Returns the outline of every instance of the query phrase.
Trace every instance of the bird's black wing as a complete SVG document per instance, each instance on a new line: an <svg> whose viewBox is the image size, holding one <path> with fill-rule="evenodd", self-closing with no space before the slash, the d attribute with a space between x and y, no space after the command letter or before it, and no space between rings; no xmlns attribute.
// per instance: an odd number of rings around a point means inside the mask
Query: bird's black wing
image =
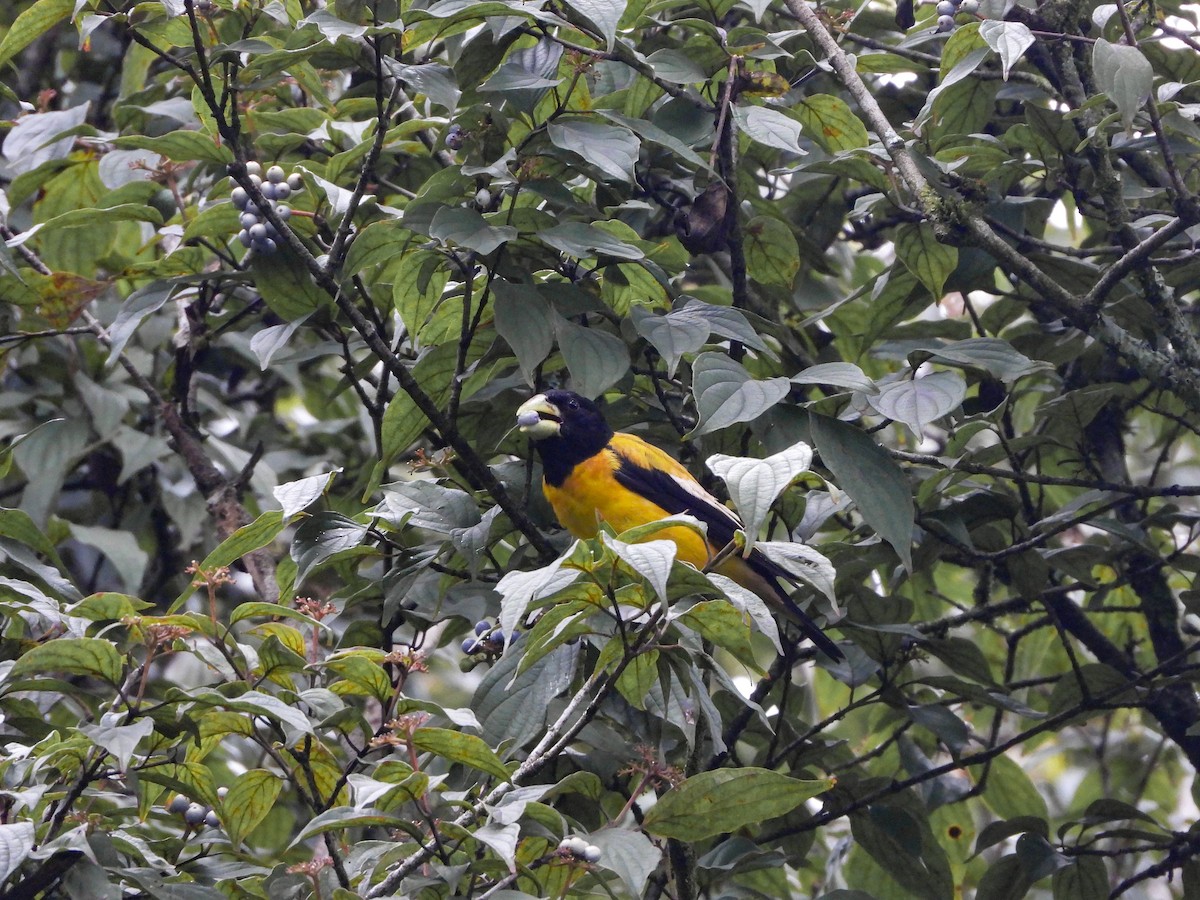
<svg viewBox="0 0 1200 900"><path fill-rule="evenodd" d="M706 525L709 544L719 549L727 545L742 526L741 520L696 482L682 480L665 471L640 465L614 449L619 463L613 477L622 486L652 501L670 514L689 514ZM803 610L799 608L784 589L780 581L795 582L795 576L755 549L746 560L750 568L772 585L778 601L814 645L833 660L840 660L845 657L838 647Z"/></svg>

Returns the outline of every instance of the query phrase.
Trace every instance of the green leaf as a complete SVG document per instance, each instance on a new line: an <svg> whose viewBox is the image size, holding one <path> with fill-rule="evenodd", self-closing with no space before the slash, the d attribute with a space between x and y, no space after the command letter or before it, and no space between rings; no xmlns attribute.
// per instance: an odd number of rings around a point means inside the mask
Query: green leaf
<svg viewBox="0 0 1200 900"><path fill-rule="evenodd" d="M1029 832L1040 834L1044 837L1048 835L1048 824L1044 818L1032 816L1021 816L1013 819L990 823L981 830L975 844L974 855L978 855L983 851L1007 839L1012 836Z"/></svg>
<svg viewBox="0 0 1200 900"><path fill-rule="evenodd" d="M744 226L746 263L749 276L762 284L782 286L786 288L791 286L800 267L799 247L792 231L785 223L772 216L756 216Z"/></svg>
<svg viewBox="0 0 1200 900"><path fill-rule="evenodd" d="M626 897L641 897L648 879L662 859L662 851L641 831L610 826L594 832L587 836L587 840L600 848L602 852L598 865L617 874L627 890Z"/></svg>
<svg viewBox="0 0 1200 900"><path fill-rule="evenodd" d="M546 566L527 572L514 570L505 574L494 587L501 597L501 606L499 621L502 630L507 634L519 626L529 605L536 600L554 593L574 582L582 573L577 569L561 569L562 565L574 551L577 541L564 555Z"/></svg>
<svg viewBox="0 0 1200 900"><path fill-rule="evenodd" d="M603 256L625 259L643 259L645 254L638 247L620 240L594 224L579 222L567 222L538 232L539 239L563 253L580 258Z"/></svg>
<svg viewBox="0 0 1200 900"><path fill-rule="evenodd" d="M834 585L836 577L835 568L828 558L813 548L795 541L761 541L755 546L772 561L820 592L832 602L836 604Z"/></svg>
<svg viewBox="0 0 1200 900"><path fill-rule="evenodd" d="M630 362L628 347L619 337L601 329L584 327L558 317L555 323L558 342L571 378L571 385L574 390L585 397L594 398L621 380L629 370Z"/></svg>
<svg viewBox="0 0 1200 900"><path fill-rule="evenodd" d="M718 430L740 422L752 421L783 399L789 391L790 383L786 378L778 377L762 381L755 380L741 365L722 353L710 352L699 355L693 363L693 388L700 420L688 437L692 438Z"/></svg>
<svg viewBox="0 0 1200 900"><path fill-rule="evenodd" d="M33 4L23 9L10 26L0 42L0 66L4 66L39 37L59 23L71 16L75 9L74 0L37 0Z"/></svg>
<svg viewBox="0 0 1200 900"><path fill-rule="evenodd" d="M647 695L659 678L658 666L659 650L651 649L639 653L630 661L617 680L616 687L627 701L638 709L645 709ZM623 641L619 636L611 640L623 647Z"/></svg>
<svg viewBox="0 0 1200 900"><path fill-rule="evenodd" d="M927 224L905 224L897 229L895 244L897 256L908 270L929 290L935 301L941 299L946 279L957 265L958 255L957 248L937 242L931 226Z"/></svg>
<svg viewBox="0 0 1200 900"><path fill-rule="evenodd" d="M706 461L706 465L727 484L731 500L744 521L747 552L752 549L760 529L765 522L771 507L782 491L789 486L796 477L810 468L813 456L812 449L808 444L801 442L763 459L713 454Z"/></svg>
<svg viewBox="0 0 1200 900"><path fill-rule="evenodd" d="M567 0L566 5L587 19L605 39L607 48L611 51L618 25L627 5L626 0Z"/></svg>
<svg viewBox="0 0 1200 900"><path fill-rule="evenodd" d="M282 506L281 514L284 520L288 520L308 507L326 492L335 475L343 471L342 466L334 470L278 485L271 493Z"/></svg>
<svg viewBox="0 0 1200 900"><path fill-rule="evenodd" d="M168 281L156 281L136 290L128 296L122 304L115 319L109 329L109 336L111 344L106 366L112 366L121 354L126 344L142 321L148 316L159 310L180 288L179 284Z"/></svg>
<svg viewBox="0 0 1200 900"><path fill-rule="evenodd" d="M921 646L944 663L953 671L985 685L995 685L991 667L983 653L975 642L963 638L954 637L939 639L929 639L923 642Z"/></svg>
<svg viewBox="0 0 1200 900"><path fill-rule="evenodd" d="M810 413L810 423L813 439L823 464L832 472L839 487L852 497L866 522L894 548L907 569L912 572L911 544L915 510L907 478L892 458L872 438L857 427L826 416Z"/></svg>
<svg viewBox="0 0 1200 900"><path fill-rule="evenodd" d="M238 605L230 615L229 621L230 625L253 618L266 618L270 619L285 618L300 622L305 625L326 628L315 620L296 609L279 603L272 603L261 601L249 601Z"/></svg>
<svg viewBox="0 0 1200 900"><path fill-rule="evenodd" d="M733 119L739 129L753 140L766 146L798 154L806 153L800 145L801 131L801 124L783 112L777 110L759 106L739 107L733 109Z"/></svg>
<svg viewBox="0 0 1200 900"><path fill-rule="evenodd" d="M869 144L869 135L866 128L843 99L827 94L814 94L803 99L795 108L796 115L818 145L830 153L863 148Z"/></svg>
<svg viewBox="0 0 1200 900"><path fill-rule="evenodd" d="M471 208L442 206L435 214L427 232L431 237L452 245L462 246L482 254L489 254L505 243L516 239L518 233L516 228L507 225L491 226L479 212Z"/></svg>
<svg viewBox="0 0 1200 900"><path fill-rule="evenodd" d="M632 182L634 177L634 166L640 150L640 141L633 133L622 127L583 119L560 119L547 125L547 133L552 143L560 148L577 154L605 175L619 181Z"/></svg>
<svg viewBox="0 0 1200 900"><path fill-rule="evenodd" d="M151 719L143 717L136 720L134 724L126 725L103 725L81 724L78 729L93 743L113 756L120 771L127 769L131 758L138 744L154 732L154 725Z"/></svg>
<svg viewBox="0 0 1200 900"><path fill-rule="evenodd" d="M956 756L960 754L970 737L970 731L966 724L948 708L935 704L922 706L909 706L907 712L914 722L931 732Z"/></svg>
<svg viewBox="0 0 1200 900"><path fill-rule="evenodd" d="M262 514L252 522L238 529L211 551L199 565L201 569L208 571L218 567L228 566L238 559L271 543L283 530L286 525L285 517L281 511L272 510ZM178 611L196 589L189 585L171 605L168 614Z"/></svg>
<svg viewBox="0 0 1200 900"><path fill-rule="evenodd" d="M868 402L882 415L906 425L918 439L923 438L926 428L938 419L957 409L963 402L966 392L966 385L961 376L954 372L935 372L928 375L914 378L903 378L880 387L878 394L869 397Z"/></svg>
<svg viewBox="0 0 1200 900"><path fill-rule="evenodd" d="M412 232L405 228L399 220L387 219L368 224L359 231L349 246L340 274L342 278L346 279L361 272L390 262L403 252L413 238ZM401 260L407 259L407 255L402 255Z"/></svg>
<svg viewBox="0 0 1200 900"><path fill-rule="evenodd" d="M711 330L708 323L689 315L678 315L674 312L659 316L639 306L633 306L630 315L638 334L647 340L659 353L667 365L668 378L674 378L679 363L685 354L691 354L701 349L707 341Z"/></svg>
<svg viewBox="0 0 1200 900"><path fill-rule="evenodd" d="M530 285L512 283L496 278L492 285L496 331L514 352L523 376L528 384L533 386L535 369L550 355L554 340L554 314L548 302Z"/></svg>
<svg viewBox="0 0 1200 900"><path fill-rule="evenodd" d="M35 838L34 824L30 821L16 821L11 823L0 824L0 883L6 881L11 874L16 871L29 856L33 849Z"/></svg>
<svg viewBox="0 0 1200 900"><path fill-rule="evenodd" d="M910 363L918 355L947 365L971 368L982 371L1009 384L1026 375L1052 370L1052 365L1041 360L1035 361L1016 350L1008 341L998 338L983 337L967 339L946 344L928 343L909 351Z"/></svg>
<svg viewBox="0 0 1200 900"><path fill-rule="evenodd" d="M157 137L149 137L138 135L119 137L113 143L118 149L141 149L153 151L174 162L199 161L223 165L228 165L235 160L229 149L201 131L179 130Z"/></svg>
<svg viewBox="0 0 1200 900"><path fill-rule="evenodd" d="M1000 55L1003 77L1006 81L1011 69L1030 46L1034 45L1035 39L1029 28L1024 23L995 20L987 20L980 24L979 32L990 48Z"/></svg>
<svg viewBox="0 0 1200 900"><path fill-rule="evenodd" d="M1001 755L992 759L987 772L986 788L983 798L988 807L1003 819L1014 819L1029 817L1045 820L1049 817L1046 802L1030 779L1024 768L1006 756ZM974 766L971 771L976 778L981 777L984 769Z"/></svg>
<svg viewBox="0 0 1200 900"><path fill-rule="evenodd" d="M54 546L24 510L0 507L0 537L10 538L28 546L48 559L60 570L66 569Z"/></svg>
<svg viewBox="0 0 1200 900"><path fill-rule="evenodd" d="M123 221L137 221L148 222L157 226L162 224L162 215L155 208L142 204L119 204L112 207L75 209L56 216L43 223L43 229L61 228L104 227Z"/></svg>
<svg viewBox="0 0 1200 900"><path fill-rule="evenodd" d="M95 638L79 638L60 637L34 647L19 657L9 672L6 680L12 681L30 675L60 673L93 676L98 677L113 685L120 685L124 664L123 659L112 642Z"/></svg>
<svg viewBox="0 0 1200 900"><path fill-rule="evenodd" d="M330 307L333 301L325 291L317 287L309 275L306 265L292 253L286 244L282 244L277 252L267 255L255 254L250 268L255 284L268 308L286 322L306 317L319 309Z"/></svg>
<svg viewBox="0 0 1200 900"><path fill-rule="evenodd" d="M1110 888L1110 883L1106 867L1102 859L1095 856L1076 856L1070 864L1057 870L1052 877L1052 892L1054 900L1091 900L1108 895Z"/></svg>
<svg viewBox="0 0 1200 900"><path fill-rule="evenodd" d="M682 50L671 48L661 48L646 56L646 61L654 70L655 76L669 82L680 84L693 84L708 81L708 74L691 55Z"/></svg>
<svg viewBox="0 0 1200 900"><path fill-rule="evenodd" d="M1125 44L1114 44L1098 37L1093 46L1092 64L1098 88L1117 106L1125 129L1131 128L1135 116L1151 94L1154 76L1153 68L1139 48Z"/></svg>
<svg viewBox="0 0 1200 900"><path fill-rule="evenodd" d="M339 806L324 812L307 822L291 842L291 847L302 845L314 837L328 832L344 830L350 828L403 828L404 819L394 816L365 812L353 807Z"/></svg>
<svg viewBox="0 0 1200 900"><path fill-rule="evenodd" d="M365 539L367 526L335 512L324 511L315 514L304 521L297 530L292 540L291 554L297 565L295 584L300 585L311 571L319 565L335 556L356 549Z"/></svg>
<svg viewBox="0 0 1200 900"><path fill-rule="evenodd" d="M877 389L874 382L855 364L846 362L836 362L811 366L791 377L792 382L800 384L824 384L849 388L867 393L875 393Z"/></svg>
<svg viewBox="0 0 1200 900"><path fill-rule="evenodd" d="M486 773L506 782L510 776L508 770L487 744L479 737L447 729L431 727L422 727L413 731L412 742L418 748L454 762L462 764Z"/></svg>
<svg viewBox="0 0 1200 900"><path fill-rule="evenodd" d="M645 816L643 826L650 834L687 841L697 841L787 814L810 798L817 796L832 787L833 779L819 780L794 779L773 771L754 767L738 769L718 769L690 777L664 794Z"/></svg>
<svg viewBox="0 0 1200 900"><path fill-rule="evenodd" d="M679 617L679 622L694 630L704 638L728 651L751 669L758 669L750 642L750 629L739 610L724 599L698 602Z"/></svg>
<svg viewBox="0 0 1200 900"><path fill-rule="evenodd" d="M519 749L539 734L544 726L552 701L571 684L579 654L579 646L559 647L518 674L521 658L517 653L507 653L488 671L476 689L470 705L481 721L484 738L491 744L498 746L510 740L512 749Z"/></svg>
<svg viewBox="0 0 1200 900"><path fill-rule="evenodd" d="M419 339L423 329L442 299L449 277L449 267L445 254L423 249L418 249L405 254L395 268L388 272L393 281L393 304L410 335Z"/></svg>
<svg viewBox="0 0 1200 900"><path fill-rule="evenodd" d="M148 603L135 597L113 592L100 592L84 598L70 608L71 615L82 617L90 621L117 621L127 616L135 616L147 609L153 608L154 604Z"/></svg>
<svg viewBox="0 0 1200 900"><path fill-rule="evenodd" d="M283 724L303 734L313 734L313 727L308 718L302 711L274 696L258 691L249 691L234 698L227 698L214 691L204 691L197 694L194 699L197 703L215 707L219 709L245 713L263 717Z"/></svg>
<svg viewBox="0 0 1200 900"><path fill-rule="evenodd" d="M648 581L663 602L669 602L667 583L677 550L676 542L669 540L654 540L637 543L626 543L602 532L601 541L632 569Z"/></svg>
<svg viewBox="0 0 1200 900"><path fill-rule="evenodd" d="M284 785L284 780L279 774L263 769L253 769L243 773L235 780L218 807L218 815L233 845L237 847L270 813Z"/></svg>
<svg viewBox="0 0 1200 900"><path fill-rule="evenodd" d="M983 875L976 890L975 900L1021 900L1025 898L1033 883L1015 854L1008 854L996 861Z"/></svg>
<svg viewBox="0 0 1200 900"><path fill-rule="evenodd" d="M770 640L779 654L783 655L784 649L780 638L778 624L766 603L754 592L727 577L712 571L705 576L735 608L749 616L758 629Z"/></svg>
<svg viewBox="0 0 1200 900"><path fill-rule="evenodd" d="M954 895L954 882L945 852L933 835L924 809L900 796L895 803L875 803L865 812L851 815L852 835L872 858L894 881L921 900L950 900Z"/></svg>
<svg viewBox="0 0 1200 900"><path fill-rule="evenodd" d="M345 680L344 684L355 688L350 693L359 692L367 696L371 696L382 703L386 703L395 693L395 688L390 681L383 667L381 659L376 659L360 651L349 650L329 659L325 662L325 667L335 672ZM337 683L330 687L337 693L342 693ZM374 651L373 655L380 656L379 651Z"/></svg>

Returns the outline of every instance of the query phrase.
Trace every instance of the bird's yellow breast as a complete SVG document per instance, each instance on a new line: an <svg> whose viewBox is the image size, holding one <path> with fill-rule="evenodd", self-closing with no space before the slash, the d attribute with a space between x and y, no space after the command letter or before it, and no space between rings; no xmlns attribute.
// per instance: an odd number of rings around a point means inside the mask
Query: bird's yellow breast
<svg viewBox="0 0 1200 900"><path fill-rule="evenodd" d="M599 521L606 521L617 533L667 517L669 513L657 504L626 488L615 480L614 475L620 464L616 453L607 448L574 467L562 484L555 486L543 481L543 491L559 522L574 536L586 539L596 536ZM672 540L677 546L677 558L703 569L712 555L709 546L695 531L680 526L653 533L647 540Z"/></svg>

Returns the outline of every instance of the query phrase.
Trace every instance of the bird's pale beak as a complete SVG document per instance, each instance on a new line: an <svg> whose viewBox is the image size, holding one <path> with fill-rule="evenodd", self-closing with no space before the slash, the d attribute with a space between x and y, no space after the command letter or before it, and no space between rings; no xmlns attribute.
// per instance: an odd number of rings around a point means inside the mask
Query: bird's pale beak
<svg viewBox="0 0 1200 900"><path fill-rule="evenodd" d="M542 393L529 399L518 408L516 417L519 430L534 440L541 440L559 433L561 426L561 417L559 409L547 399Z"/></svg>

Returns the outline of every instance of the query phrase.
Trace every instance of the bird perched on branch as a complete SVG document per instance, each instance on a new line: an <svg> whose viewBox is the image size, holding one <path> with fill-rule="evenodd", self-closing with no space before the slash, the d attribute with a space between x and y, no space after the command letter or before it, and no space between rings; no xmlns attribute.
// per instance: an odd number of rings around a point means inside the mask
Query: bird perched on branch
<svg viewBox="0 0 1200 900"><path fill-rule="evenodd" d="M707 526L707 541L694 530L680 525L654 534L655 539L670 539L677 545L677 558L704 570L743 526L738 516L705 490L679 462L662 450L633 435L614 432L594 403L571 391L553 390L534 396L519 407L516 420L520 431L534 440L543 464L543 490L560 523L573 535L580 538L595 537L601 518L619 533L676 514L689 514ZM780 581L793 579L787 571L756 550L744 558L739 552L730 553L711 569L750 589L796 624L820 651L836 661L844 657L838 647L787 594Z"/></svg>

